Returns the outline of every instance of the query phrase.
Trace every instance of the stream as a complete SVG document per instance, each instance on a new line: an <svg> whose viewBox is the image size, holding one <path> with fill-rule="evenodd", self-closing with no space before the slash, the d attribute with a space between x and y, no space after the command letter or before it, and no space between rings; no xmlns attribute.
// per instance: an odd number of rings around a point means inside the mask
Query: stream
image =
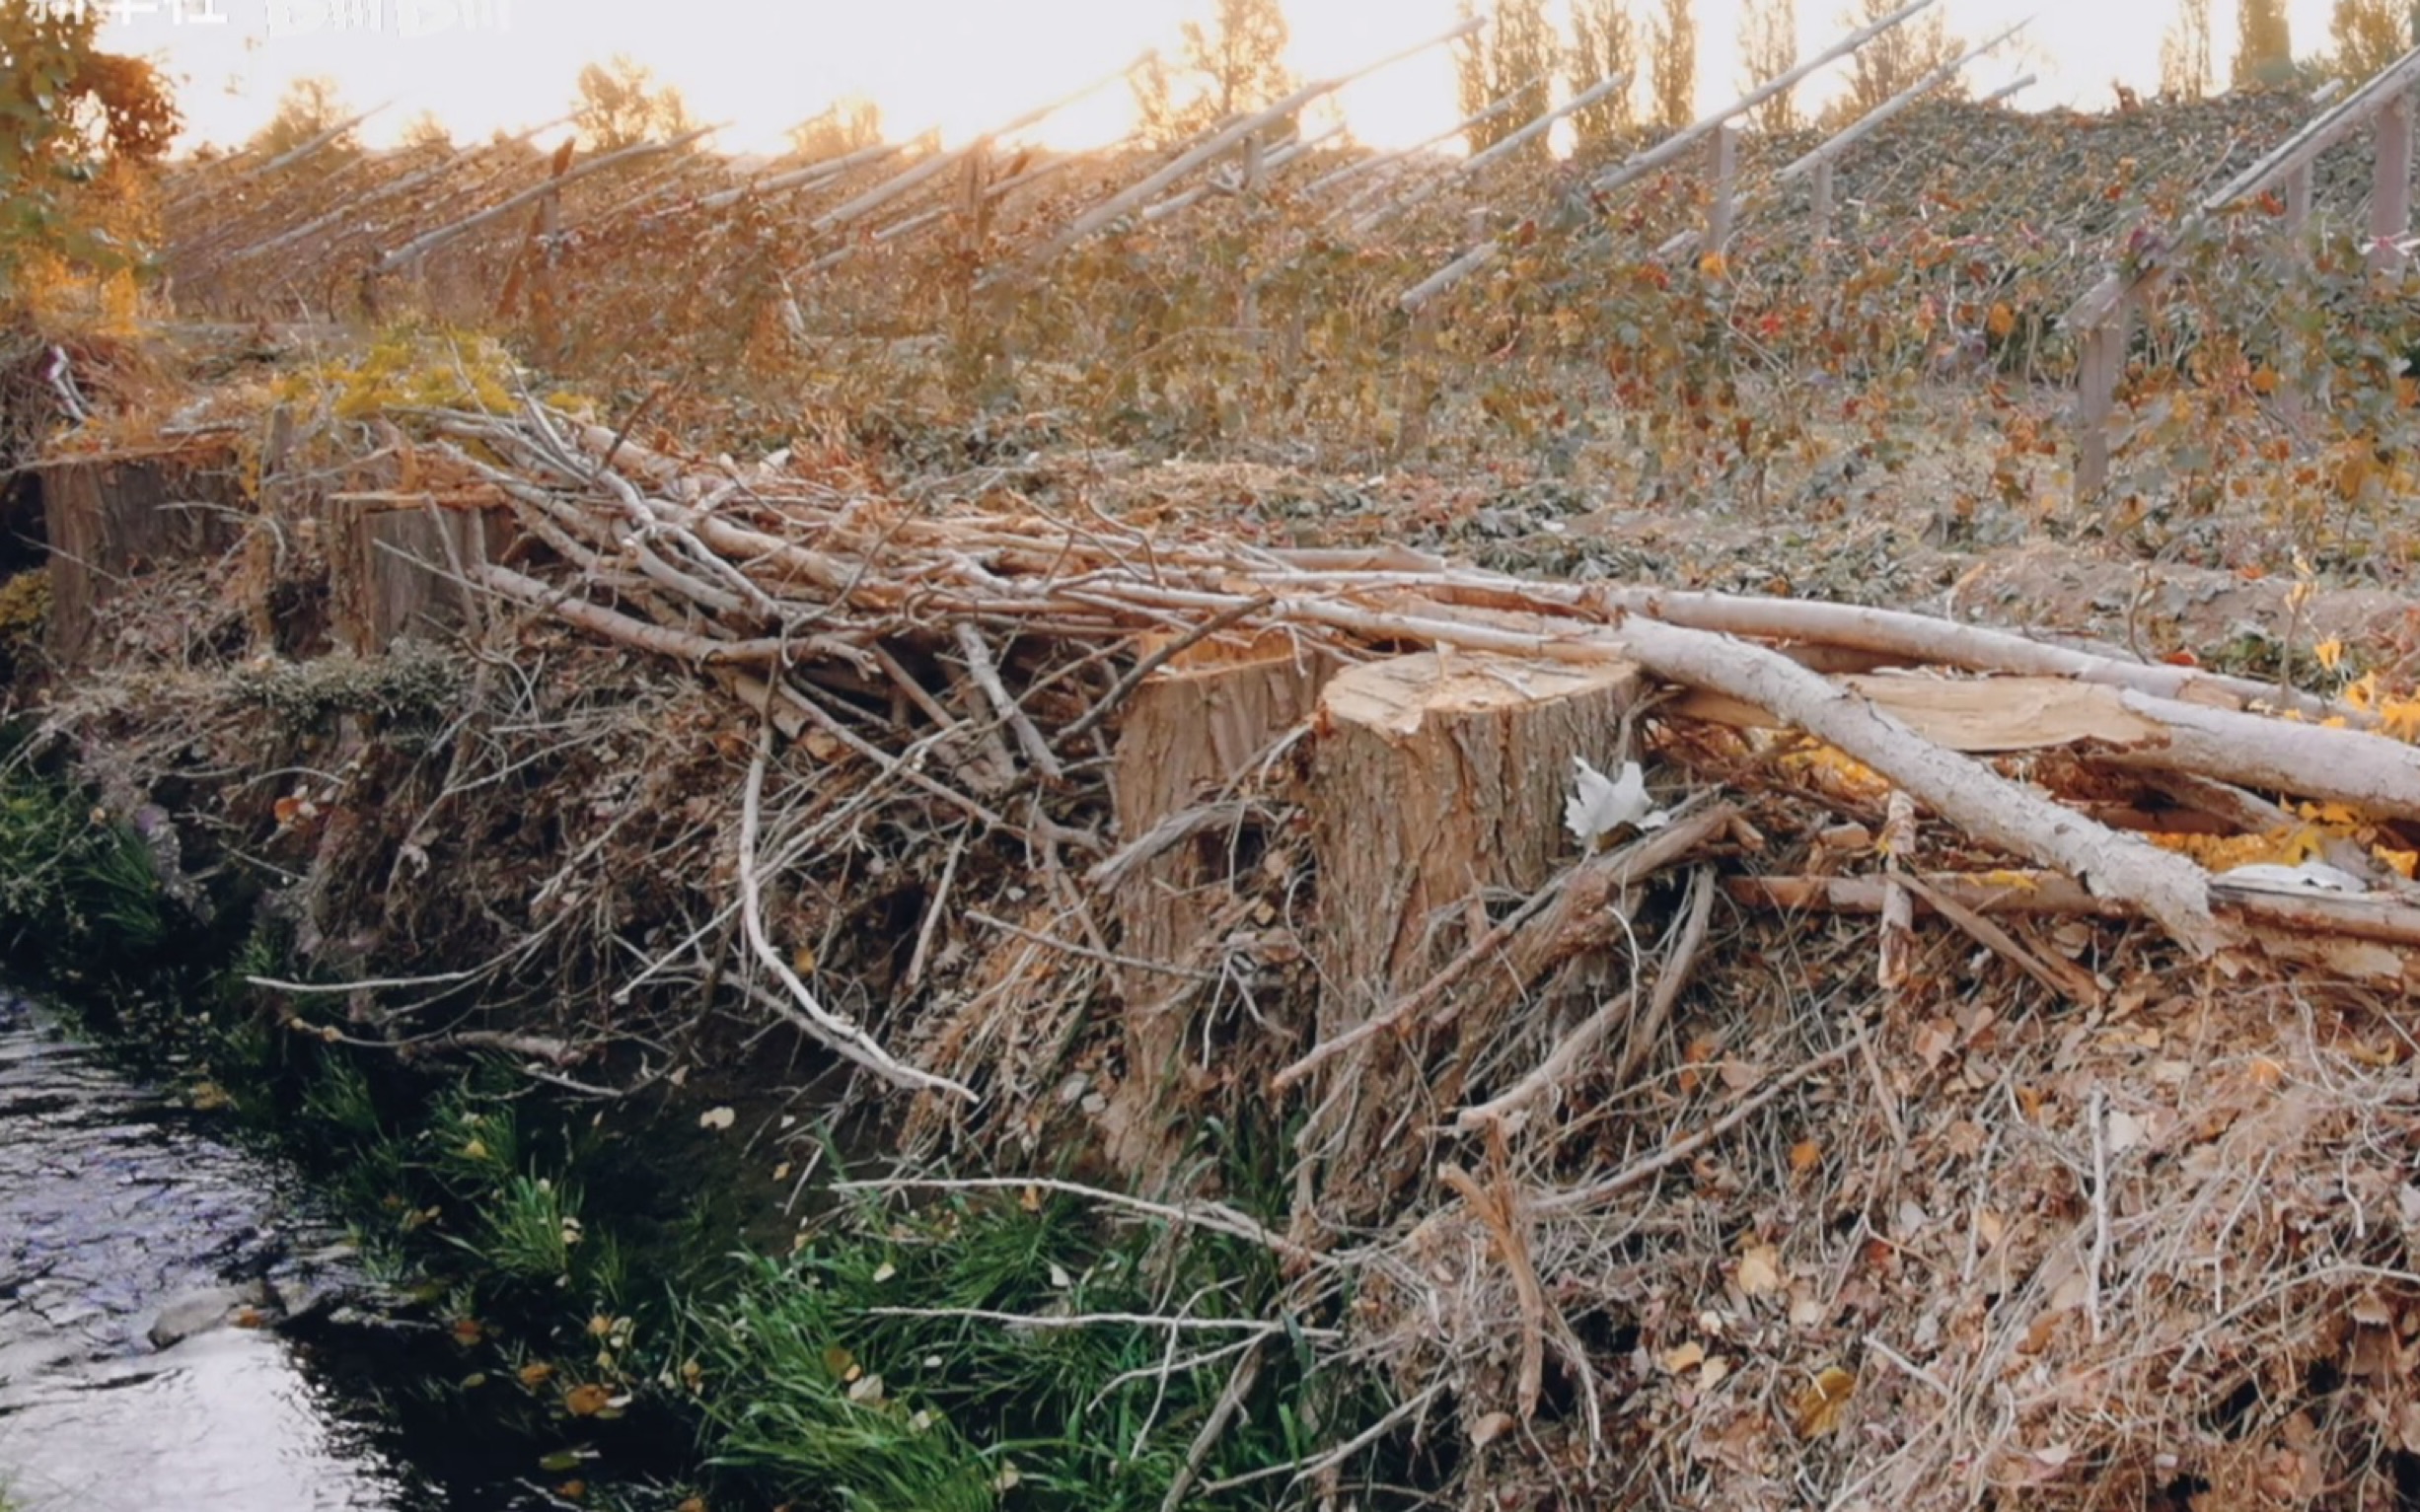
<svg viewBox="0 0 2420 1512"><path fill-rule="evenodd" d="M332 1320L339 1334L363 1285L336 1231L310 1222L291 1179L272 1163L211 1137L194 1115L174 1106L65 1032L41 1007L0 989L0 1507L12 1512L113 1512L122 1509L402 1509L514 1505L514 1496L470 1490L416 1457L354 1348L300 1342L303 1322Z"/></svg>

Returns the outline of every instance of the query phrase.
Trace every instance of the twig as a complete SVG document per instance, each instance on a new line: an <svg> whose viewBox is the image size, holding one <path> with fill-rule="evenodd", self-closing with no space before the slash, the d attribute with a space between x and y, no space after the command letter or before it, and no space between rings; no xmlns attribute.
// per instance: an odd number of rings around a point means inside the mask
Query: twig
<svg viewBox="0 0 2420 1512"><path fill-rule="evenodd" d="M1603 1004L1519 1082L1488 1103L1464 1108L1456 1117L1456 1127L1465 1132L1518 1121L1529 1104L1564 1085L1584 1055L1596 1048L1637 1000L1635 988ZM1711 869L1701 868L1692 882L1688 913L1651 994L1641 1024L1647 1026L1644 1034L1634 1034L1625 1050L1617 1079L1627 1080L1636 1061L1644 1056L1646 1044L1665 1020L1693 972L1711 914L1715 886Z"/></svg>
<svg viewBox="0 0 2420 1512"><path fill-rule="evenodd" d="M1060 743L1063 746L1081 738L1112 714L1150 675L1187 650L1246 618L1267 611L1276 601L1274 596L1264 595L1210 616L1189 632L1170 641L1142 659L1118 680L1094 705L1060 733Z"/></svg>
<svg viewBox="0 0 2420 1512"><path fill-rule="evenodd" d="M1599 900L1616 889L1631 886L1680 857L1728 824L1738 811L1726 804L1680 819L1621 849L1577 863L1547 884L1503 921L1488 931L1423 986L1329 1041L1320 1044L1271 1078L1272 1091L1283 1091L1332 1059L1414 1017L1507 944L1543 911L1566 902L1587 881L1589 898Z"/></svg>
<svg viewBox="0 0 2420 1512"><path fill-rule="evenodd" d="M1717 878L1712 867L1701 867L1693 880L1687 919L1680 937L1670 952L1645 1014L1631 1024L1621 1058L1613 1067L1613 1085L1628 1086L1642 1070L1694 970L1710 925Z"/></svg>
<svg viewBox="0 0 2420 1512"><path fill-rule="evenodd" d="M1057 951L1118 967L1205 982L1216 979L1216 973L1121 955L1050 936L997 918L982 910L969 908L964 915L974 921Z"/></svg>
<svg viewBox="0 0 2420 1512"><path fill-rule="evenodd" d="M1268 1467L1202 1486L1204 1495L1214 1495L1293 1471L1289 1485L1336 1467L1388 1434L1406 1420L1424 1409L1445 1390L1446 1382L1434 1382L1381 1417L1365 1430L1323 1454L1296 1467L1282 1465Z"/></svg>
<svg viewBox="0 0 2420 1512"><path fill-rule="evenodd" d="M1910 872L1896 871L1890 880L1922 900L1934 910L2004 959L2011 962L2051 991L2088 1007L2098 1008L2104 999L2098 983L2077 967L2064 962L2056 964L2030 950L1994 923Z"/></svg>
<svg viewBox="0 0 2420 1512"><path fill-rule="evenodd" d="M2105 1090L2096 1083L2091 1090L2089 1107L2093 1157L2092 1206L2093 1222L2093 1242L2086 1278L2085 1304L2092 1342L2099 1342L2103 1333L2101 1299L2102 1278L2107 1262L2111 1234L2108 1194L2108 1150L2105 1125Z"/></svg>
<svg viewBox="0 0 2420 1512"><path fill-rule="evenodd" d="M1453 1164L1441 1165L1436 1174L1439 1183L1460 1196L1494 1237L1500 1254L1510 1274L1521 1317L1521 1348L1515 1400L1523 1422L1533 1418L1542 1393L1545 1317L1545 1297L1530 1256L1520 1195L1512 1180L1503 1124L1491 1121L1488 1126L1488 1150L1492 1180L1486 1188Z"/></svg>
<svg viewBox="0 0 2420 1512"><path fill-rule="evenodd" d="M770 718L762 722L760 743L747 774L737 854L743 929L753 953L786 989L794 1010L785 1014L792 1023L844 1057L904 1087L948 1093L972 1103L977 1094L956 1081L897 1062L863 1031L827 1010L771 943L764 928L756 856L763 785L774 737Z"/></svg>
<svg viewBox="0 0 2420 1512"><path fill-rule="evenodd" d="M1177 1512L1209 1456L1249 1394L1260 1373L1263 1339L1254 1339L1237 1363L1213 1407L1190 1445L1185 1462L1174 1476L1160 1506L1160 1512Z"/></svg>
<svg viewBox="0 0 2420 1512"><path fill-rule="evenodd" d="M1064 768L1017 701L1009 695L980 630L970 620L960 619L955 626L955 635L973 680L992 704L997 715L1008 724L1028 761L1048 781L1057 782L1064 780Z"/></svg>
<svg viewBox="0 0 2420 1512"><path fill-rule="evenodd" d="M942 918L959 863L967 847L967 837L962 833L953 840L937 886L927 901L908 968L901 981L901 996L912 996L920 984L937 925Z"/></svg>
<svg viewBox="0 0 2420 1512"><path fill-rule="evenodd" d="M1293 1333L1312 1338L1333 1339L1341 1336L1336 1331L1282 1321L1207 1318L1125 1313L1070 1314L1066 1315L1029 1314L982 1309L929 1308L887 1306L861 1309L862 1316L936 1320L947 1319L995 1323L1015 1328L1049 1331L1090 1327L1125 1327L1176 1331L1246 1332L1259 1336Z"/></svg>
<svg viewBox="0 0 2420 1512"><path fill-rule="evenodd" d="M1645 1183L1694 1155L1801 1082L1838 1064L1856 1049L1853 1042L1840 1044L1788 1072L1707 1127L1681 1139L1600 1181L1581 1188L1559 1190L1534 1201L1535 1211L1559 1213L1584 1210Z"/></svg>
<svg viewBox="0 0 2420 1512"><path fill-rule="evenodd" d="M1169 1222L1205 1228L1259 1245L1289 1260L1327 1266L1335 1262L1223 1204L1206 1201L1190 1207L1180 1207L1103 1188L1053 1178L969 1178L959 1179L895 1177L834 1184L835 1191L978 1190L1052 1191L1124 1207Z"/></svg>

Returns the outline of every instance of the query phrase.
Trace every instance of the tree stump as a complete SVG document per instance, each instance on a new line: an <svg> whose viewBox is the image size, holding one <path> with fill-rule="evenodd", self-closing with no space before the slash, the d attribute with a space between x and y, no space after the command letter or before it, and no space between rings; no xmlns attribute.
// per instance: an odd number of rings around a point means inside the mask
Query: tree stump
<svg viewBox="0 0 2420 1512"><path fill-rule="evenodd" d="M476 611L473 590L459 579L463 569L496 560L512 540L510 513L488 497L401 492L362 492L331 494L326 504L334 639L359 656L381 655L403 635L445 631L466 625Z"/></svg>
<svg viewBox="0 0 2420 1512"><path fill-rule="evenodd" d="M49 555L52 600L47 638L49 652L63 664L74 664L90 650L98 632L98 611L131 579L171 563L227 551L240 538L240 516L247 508L242 486L232 470L232 450L222 444L194 446L171 455L135 459L56 458L40 463L41 512Z"/></svg>
<svg viewBox="0 0 2420 1512"><path fill-rule="evenodd" d="M1285 636L1271 636L1246 646L1207 641L1174 658L1136 687L1122 713L1114 768L1118 837L1129 844L1244 778L1282 736L1308 719L1334 663L1322 653L1300 650ZM1122 957L1169 969L1120 968L1127 1062L1124 1079L1103 1119L1111 1159L1128 1172L1150 1172L1167 1153L1168 1090L1180 1082L1191 972L1215 956L1222 911L1234 903L1237 877L1259 858L1249 823L1227 822L1186 836L1138 866L1114 892Z"/></svg>
<svg viewBox="0 0 2420 1512"><path fill-rule="evenodd" d="M1531 894L1576 854L1563 819L1577 756L1607 765L1643 686L1638 670L1625 664L1582 666L1458 654L1406 656L1349 669L1326 684L1310 783L1322 927L1315 949L1322 979L1316 1040L1325 1044L1421 985L1489 924L1488 901ZM1427 1163L1424 1142L1410 1136L1460 1096L1460 1063L1444 1085L1395 1081L1387 1066L1411 1067L1378 1041L1339 1058L1322 1084L1345 1095L1313 1098L1322 1111L1306 1129L1301 1148L1322 1158L1336 1177L1328 1190L1355 1210ZM1464 1026L1465 1037L1490 1033L1490 1026Z"/></svg>

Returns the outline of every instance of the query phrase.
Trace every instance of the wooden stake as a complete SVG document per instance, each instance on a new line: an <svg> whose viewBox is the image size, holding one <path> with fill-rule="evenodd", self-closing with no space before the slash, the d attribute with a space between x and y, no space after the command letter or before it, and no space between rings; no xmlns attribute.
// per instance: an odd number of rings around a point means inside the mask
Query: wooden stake
<svg viewBox="0 0 2420 1512"><path fill-rule="evenodd" d="M2399 267L2403 256L2399 244L2410 230L2413 118L2412 95L2407 91L2394 97L2375 117L2375 168L2370 224L2371 248L2368 264L2373 272L2389 272Z"/></svg>
<svg viewBox="0 0 2420 1512"><path fill-rule="evenodd" d="M1735 212L1738 131L1736 126L1726 122L1718 128L1711 139L1709 175L1712 188L1704 252L1719 256L1729 239Z"/></svg>

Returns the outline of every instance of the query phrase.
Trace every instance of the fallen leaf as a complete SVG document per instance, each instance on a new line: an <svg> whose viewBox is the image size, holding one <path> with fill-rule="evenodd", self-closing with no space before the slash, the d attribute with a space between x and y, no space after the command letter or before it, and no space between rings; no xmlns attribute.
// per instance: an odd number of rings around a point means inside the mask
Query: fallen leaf
<svg viewBox="0 0 2420 1512"><path fill-rule="evenodd" d="M1753 1297L1769 1294L1780 1289L1783 1280L1778 1250L1770 1245L1751 1246L1743 1253L1737 1264L1735 1275L1736 1283L1743 1294Z"/></svg>
<svg viewBox="0 0 2420 1512"><path fill-rule="evenodd" d="M1803 1175L1814 1169L1821 1161L1821 1147L1817 1141L1811 1138L1802 1140L1794 1145L1790 1153L1790 1162L1794 1174Z"/></svg>
<svg viewBox="0 0 2420 1512"><path fill-rule="evenodd" d="M1474 1423L1470 1432L1472 1448L1482 1448L1502 1436L1513 1426L1514 1420L1510 1413L1499 1410L1486 1413Z"/></svg>
<svg viewBox="0 0 2420 1512"><path fill-rule="evenodd" d="M565 1395L564 1405L573 1416L595 1416L607 1406L614 1396L608 1387L594 1383L586 1383L572 1387Z"/></svg>
<svg viewBox="0 0 2420 1512"><path fill-rule="evenodd" d="M725 1106L711 1109L701 1114L698 1118L699 1127L716 1130L726 1130L731 1128L736 1120L736 1113L732 1108Z"/></svg>
<svg viewBox="0 0 2420 1512"><path fill-rule="evenodd" d="M1643 768L1637 760L1625 761L1618 777L1609 778L1581 757L1574 756L1576 771L1573 794L1566 801L1566 826L1583 846L1592 847L1602 838L1627 827L1650 831L1669 823L1669 813L1653 808L1647 792Z"/></svg>
<svg viewBox="0 0 2420 1512"><path fill-rule="evenodd" d="M1856 1386L1856 1377L1848 1370L1834 1366L1825 1369L1796 1394L1793 1403L1794 1425L1799 1439L1810 1439L1833 1431L1841 1422Z"/></svg>
<svg viewBox="0 0 2420 1512"><path fill-rule="evenodd" d="M2104 1119L2105 1137L2108 1150L2111 1155L2123 1154L2142 1142L2145 1130L2142 1119L2119 1110L2110 1110Z"/></svg>
<svg viewBox="0 0 2420 1512"><path fill-rule="evenodd" d="M1659 1358L1659 1363L1668 1373L1677 1374L1696 1368L1706 1359L1706 1352L1702 1344L1692 1340L1662 1354Z"/></svg>

